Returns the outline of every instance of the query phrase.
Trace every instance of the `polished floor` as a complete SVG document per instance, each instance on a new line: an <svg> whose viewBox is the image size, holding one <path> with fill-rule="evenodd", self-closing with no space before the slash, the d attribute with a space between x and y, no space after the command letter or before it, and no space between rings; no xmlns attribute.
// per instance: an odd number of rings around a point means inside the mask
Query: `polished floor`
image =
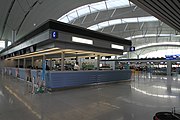
<svg viewBox="0 0 180 120"><path fill-rule="evenodd" d="M99 85L80 88L74 89L65 90L54 92L49 92L41 94L31 94L32 88L26 82L16 79L10 76L0 75L0 120L152 120L154 114L159 111L171 111L172 107L176 107L178 109L180 106L180 76L162 76L152 75L148 73L136 73L132 78L131 82L127 82L104 85Z"/></svg>

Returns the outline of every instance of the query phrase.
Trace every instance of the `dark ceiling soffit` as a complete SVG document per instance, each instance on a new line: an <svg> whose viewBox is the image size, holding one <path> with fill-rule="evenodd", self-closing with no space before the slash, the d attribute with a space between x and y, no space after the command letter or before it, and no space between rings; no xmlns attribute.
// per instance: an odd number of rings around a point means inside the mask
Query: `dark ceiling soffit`
<svg viewBox="0 0 180 120"><path fill-rule="evenodd" d="M180 25L179 27L176 23L178 22L176 21L177 22L173 22L172 18L166 19L169 17L161 12L162 11L156 10L158 9L153 6L151 6L153 8L150 8L150 5L147 1L135 0L129 0L138 6L152 15L156 17L168 25L180 32ZM160 14L155 13L157 12Z"/></svg>
<svg viewBox="0 0 180 120"><path fill-rule="evenodd" d="M55 47L64 49L68 49L81 50L89 51L98 52L104 53L115 54L119 54L119 55L123 53L123 50L119 49L107 48L103 47L99 47L86 44L78 43L75 42L73 43L61 41L54 41L55 45ZM52 43L52 40L51 41Z"/></svg>
<svg viewBox="0 0 180 120"><path fill-rule="evenodd" d="M51 20L49 21L50 25L50 29L53 29L61 31L70 33L80 35L94 38L102 40L109 41L117 43L126 45L130 45L131 47L132 43L130 40L127 40L123 38L117 37L110 35L106 34L96 31L91 30L77 26L61 22L55 20Z"/></svg>
<svg viewBox="0 0 180 120"><path fill-rule="evenodd" d="M34 30L32 31L28 34L16 41L11 45L1 51L0 53L2 53L7 50L16 46L26 41L40 33L41 33L46 30L51 29L57 30L70 33L94 38L117 43L129 46L133 45L131 44L133 43L129 40L128 40L121 38L106 34L95 31L89 30L85 28L80 27L73 25L69 25L71 24L63 23L55 20L51 20L51 19L47 21L42 24Z"/></svg>
<svg viewBox="0 0 180 120"><path fill-rule="evenodd" d="M44 26L40 26L36 29L32 31L28 34L24 36L18 40L16 41L12 44L6 48L1 51L0 50L0 54L7 50L8 50L24 42L28 40L34 36L35 36L40 33L48 29L49 27L49 23L45 23L45 24L42 25Z"/></svg>
<svg viewBox="0 0 180 120"><path fill-rule="evenodd" d="M24 42L40 33L46 30L51 29L58 30L71 33L85 36L94 38L99 39L100 39L113 42L122 44L130 46L132 45L132 42L129 40L128 40L121 38L110 35L109 35L95 31L89 30L85 28L80 27L73 25L69 25L71 24L64 23L54 20L49 20L45 22L38 27L36 29L32 31L28 34L16 41L11 45L1 51L0 53L2 53L7 50L13 48L13 47L18 45Z"/></svg>
<svg viewBox="0 0 180 120"><path fill-rule="evenodd" d="M7 22L8 19L12 9L15 2L15 0L12 1L7 14L4 22L3 27L2 33L0 39L2 39L5 29Z"/></svg>

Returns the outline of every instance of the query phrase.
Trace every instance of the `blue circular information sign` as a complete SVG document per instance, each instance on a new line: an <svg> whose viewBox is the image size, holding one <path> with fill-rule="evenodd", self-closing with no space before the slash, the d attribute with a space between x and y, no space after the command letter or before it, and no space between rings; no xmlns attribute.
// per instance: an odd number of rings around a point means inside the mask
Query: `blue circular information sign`
<svg viewBox="0 0 180 120"><path fill-rule="evenodd" d="M56 31L52 31L52 38L54 39L58 38L58 32Z"/></svg>

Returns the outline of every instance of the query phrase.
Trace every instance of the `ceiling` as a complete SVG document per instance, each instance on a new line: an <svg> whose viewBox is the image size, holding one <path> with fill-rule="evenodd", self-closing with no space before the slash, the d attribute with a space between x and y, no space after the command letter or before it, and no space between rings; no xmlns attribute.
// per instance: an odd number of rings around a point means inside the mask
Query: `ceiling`
<svg viewBox="0 0 180 120"><path fill-rule="evenodd" d="M180 1L178 0L129 0L131 1L138 6L152 15L156 17L173 28L180 32Z"/></svg>
<svg viewBox="0 0 180 120"><path fill-rule="evenodd" d="M43 22L49 19L58 19L58 18L66 13L71 10L81 6L84 5L95 2L102 1L100 0L81 0L83 1L75 0L27 0L1 0L0 3L0 19L1 17L0 24L0 39L4 40L6 39L11 40L11 38L12 30L16 30L17 34L16 38L18 39L28 33L32 30L37 26Z"/></svg>
<svg viewBox="0 0 180 120"><path fill-rule="evenodd" d="M22 0L24 1L16 0L0 0L0 18L1 16L0 25L0 40L11 41L12 37L12 30L16 30L16 40L17 40L34 29L38 26L43 22L49 19L53 19L60 20L64 15L67 19L71 19L66 23L72 24L86 28L89 28L93 26L100 26L96 31L132 40L133 46L138 47L148 43L171 42L180 42L179 32L180 22L179 20L180 14L178 6L180 6L178 0L173 0L176 4L173 8L169 8L175 4L168 0L163 0L161 8L158 8L161 2L160 0L143 0L143 2L139 0L130 0L134 3L129 2L128 0L109 0L105 1L106 9L100 9L95 7L95 5L100 6L99 2L103 2L103 0L67 0L62 2L62 0ZM152 21L140 21L141 18L146 17L152 17L152 15L159 19ZM86 9L87 14L80 15L79 9L83 11L84 5L89 8L89 11ZM113 5L117 5L113 9L106 4L112 1ZM127 18L128 19L136 19L136 22L128 22ZM154 11L155 7L152 6L158 6L156 12L151 12L150 8ZM149 3L148 8L143 7L145 3ZM117 24L110 24L115 19ZM75 13L77 17L73 17L71 13ZM168 20L161 18L165 18L161 15L165 15ZM120 6L120 4L123 4L126 3L126 6ZM109 23L105 26L101 24ZM156 1L159 4L154 5ZM156 49L164 49L160 47ZM162 9L161 13L158 10ZM141 6L144 10L140 9ZM173 12L173 14L168 13L170 12ZM170 11L166 11L168 8ZM122 21L118 23L117 21ZM142 2L142 4L139 3ZM165 12L162 12L164 10Z"/></svg>

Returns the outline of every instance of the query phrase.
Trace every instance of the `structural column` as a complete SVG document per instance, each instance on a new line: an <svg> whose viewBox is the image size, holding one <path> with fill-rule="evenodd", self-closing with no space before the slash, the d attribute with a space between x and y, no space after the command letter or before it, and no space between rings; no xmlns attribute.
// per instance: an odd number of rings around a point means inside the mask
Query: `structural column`
<svg viewBox="0 0 180 120"><path fill-rule="evenodd" d="M42 60L42 67L44 63L45 65L46 63L45 64L46 61L46 57L47 56L43 55Z"/></svg>
<svg viewBox="0 0 180 120"><path fill-rule="evenodd" d="M64 52L62 50L61 55L61 71L64 71Z"/></svg>
<svg viewBox="0 0 180 120"><path fill-rule="evenodd" d="M128 50L127 55L127 59L130 59L130 52Z"/></svg>
<svg viewBox="0 0 180 120"><path fill-rule="evenodd" d="M5 40L5 48L8 47L8 40Z"/></svg>
<svg viewBox="0 0 180 120"><path fill-rule="evenodd" d="M78 62L78 56L76 51L76 62Z"/></svg>
<svg viewBox="0 0 180 120"><path fill-rule="evenodd" d="M50 70L52 70L52 57L50 60Z"/></svg>
<svg viewBox="0 0 180 120"><path fill-rule="evenodd" d="M26 58L24 58L23 67L26 68Z"/></svg>
<svg viewBox="0 0 180 120"><path fill-rule="evenodd" d="M1 67L7 67L7 60L2 60L0 63L1 63Z"/></svg>
<svg viewBox="0 0 180 120"><path fill-rule="evenodd" d="M16 31L14 30L12 30L12 43L15 42L16 38Z"/></svg>
<svg viewBox="0 0 180 120"><path fill-rule="evenodd" d="M42 60L42 80L45 80L46 68L46 57L47 56L43 55Z"/></svg>
<svg viewBox="0 0 180 120"><path fill-rule="evenodd" d="M101 69L100 68L100 55L97 55L97 70Z"/></svg>
<svg viewBox="0 0 180 120"><path fill-rule="evenodd" d="M171 75L172 64L171 61L167 61L167 75Z"/></svg>
<svg viewBox="0 0 180 120"><path fill-rule="evenodd" d="M20 66L20 59L18 59L18 69Z"/></svg>
<svg viewBox="0 0 180 120"><path fill-rule="evenodd" d="M32 69L34 66L34 57L32 57L31 62Z"/></svg>
<svg viewBox="0 0 180 120"><path fill-rule="evenodd" d="M139 55L137 55L137 59L139 59Z"/></svg>

